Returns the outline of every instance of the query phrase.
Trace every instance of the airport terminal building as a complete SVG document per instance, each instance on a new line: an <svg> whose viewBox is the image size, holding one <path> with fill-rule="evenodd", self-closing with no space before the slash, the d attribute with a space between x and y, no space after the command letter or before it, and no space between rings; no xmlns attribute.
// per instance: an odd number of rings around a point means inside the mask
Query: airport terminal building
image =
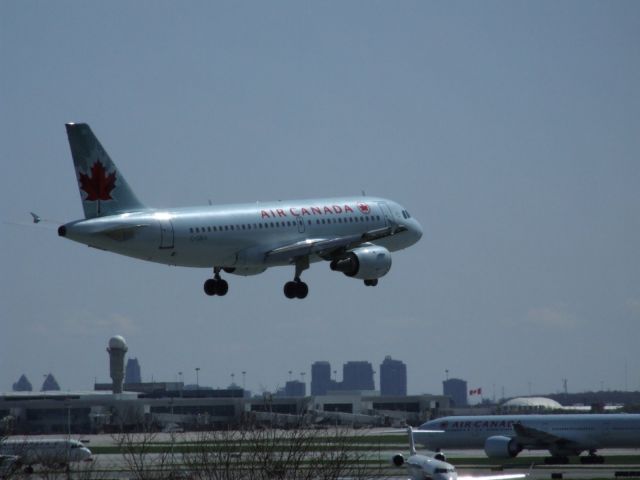
<svg viewBox="0 0 640 480"><path fill-rule="evenodd" d="M323 425L378 426L400 425L405 423L416 424L448 412L449 398L437 395L383 396L371 391L340 391L317 396L293 397L269 395L247 398L243 389L214 389L186 390L180 382L166 383L149 383L125 384L122 393L112 393L110 384L96 384L94 391L78 392L15 392L0 394L0 419L5 430L15 434L32 434L95 433L175 428L190 430L225 428L254 423L282 427L304 424L318 427Z"/></svg>

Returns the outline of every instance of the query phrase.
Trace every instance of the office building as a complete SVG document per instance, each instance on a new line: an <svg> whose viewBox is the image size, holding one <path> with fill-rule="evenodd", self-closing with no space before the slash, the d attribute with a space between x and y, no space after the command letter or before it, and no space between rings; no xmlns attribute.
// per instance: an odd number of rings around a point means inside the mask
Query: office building
<svg viewBox="0 0 640 480"><path fill-rule="evenodd" d="M380 367L380 392L382 396L407 396L407 373L406 364L399 360L393 360L390 356L386 356Z"/></svg>
<svg viewBox="0 0 640 480"><path fill-rule="evenodd" d="M461 379L451 378L443 381L443 395L447 396L451 398L453 406L458 407L464 407L468 405L467 398L467 382Z"/></svg>
<svg viewBox="0 0 640 480"><path fill-rule="evenodd" d="M343 365L343 380L341 383L341 390L347 390L351 391L360 390L371 391L375 390L374 377L374 372L371 363L366 361L349 361Z"/></svg>
<svg viewBox="0 0 640 480"><path fill-rule="evenodd" d="M142 383L140 366L137 358L130 358L127 362L125 370L125 381L124 379L125 384Z"/></svg>

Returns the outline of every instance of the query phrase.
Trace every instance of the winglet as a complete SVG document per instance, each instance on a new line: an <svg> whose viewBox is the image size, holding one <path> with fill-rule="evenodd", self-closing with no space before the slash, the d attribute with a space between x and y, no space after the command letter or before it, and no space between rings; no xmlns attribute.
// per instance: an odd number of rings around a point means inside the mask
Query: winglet
<svg viewBox="0 0 640 480"><path fill-rule="evenodd" d="M41 217L35 213L34 212L30 212L31 215L33 219L33 223L35 224L40 223L41 219Z"/></svg>

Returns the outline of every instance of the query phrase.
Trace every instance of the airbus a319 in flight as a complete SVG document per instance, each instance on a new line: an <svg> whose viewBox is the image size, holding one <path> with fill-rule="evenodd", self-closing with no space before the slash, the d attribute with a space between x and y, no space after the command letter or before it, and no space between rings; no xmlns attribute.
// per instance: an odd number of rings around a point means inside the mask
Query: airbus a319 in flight
<svg viewBox="0 0 640 480"><path fill-rule="evenodd" d="M228 290L228 282L221 278L221 271L244 276L259 274L271 266L295 266L294 278L283 286L286 298L306 298L309 286L301 280L301 274L312 262L327 261L332 270L363 281L366 286L376 286L379 279L389 272L392 263L391 252L406 248L416 243L422 237L422 228L403 206L390 200L365 196L226 205L160 209L147 207L140 202L87 124L70 122L66 127L81 197L85 218L60 226L57 232L60 236L100 249L152 262L178 266L212 268L214 276L203 283L206 295L225 295Z"/></svg>

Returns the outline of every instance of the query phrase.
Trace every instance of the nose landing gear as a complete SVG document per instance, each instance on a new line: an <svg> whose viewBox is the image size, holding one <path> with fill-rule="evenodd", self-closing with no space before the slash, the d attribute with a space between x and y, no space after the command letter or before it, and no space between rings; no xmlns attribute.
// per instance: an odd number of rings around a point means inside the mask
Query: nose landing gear
<svg viewBox="0 0 640 480"><path fill-rule="evenodd" d="M228 290L228 284L220 275L221 267L214 267L214 279L207 279L204 283L204 291L207 295L212 296L216 295L223 296L227 294Z"/></svg>

